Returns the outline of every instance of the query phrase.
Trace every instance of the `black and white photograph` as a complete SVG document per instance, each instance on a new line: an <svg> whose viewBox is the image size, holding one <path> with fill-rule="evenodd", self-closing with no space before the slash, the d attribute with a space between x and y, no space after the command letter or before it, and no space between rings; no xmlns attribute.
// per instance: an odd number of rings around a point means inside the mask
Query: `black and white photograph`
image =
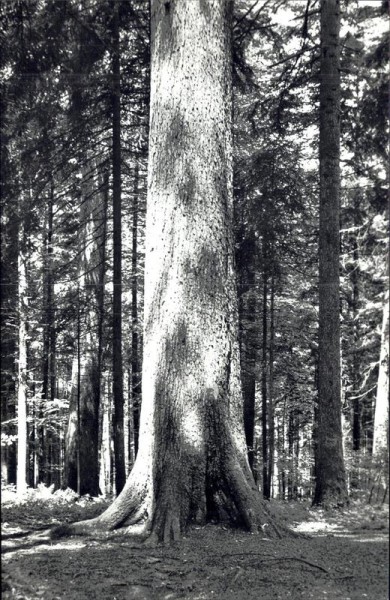
<svg viewBox="0 0 390 600"><path fill-rule="evenodd" d="M2 598L9 600L387 600L389 591L389 23L389 0L2 0L0 5L1 231L1 516Z"/></svg>

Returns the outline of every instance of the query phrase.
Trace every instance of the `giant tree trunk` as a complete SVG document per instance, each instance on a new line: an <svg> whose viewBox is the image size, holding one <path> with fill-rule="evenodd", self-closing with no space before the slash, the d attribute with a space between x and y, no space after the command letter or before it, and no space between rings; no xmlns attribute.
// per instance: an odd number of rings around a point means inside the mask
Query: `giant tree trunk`
<svg viewBox="0 0 390 600"><path fill-rule="evenodd" d="M146 236L144 347L140 441L136 462L122 492L109 509L95 520L72 525L72 532L143 522L143 530L164 541L177 538L189 523L223 518L252 530L267 523L270 534L277 531L256 489L248 463L243 425L238 344L235 278L233 265L231 109L230 2L221 0L192 0L188 2L161 2L152 1L151 25L152 58L150 148Z"/></svg>
<svg viewBox="0 0 390 600"><path fill-rule="evenodd" d="M339 37L340 23L339 0L321 0L321 58L320 109L320 223L319 246L319 357L318 414L316 440L316 482L314 503L324 505L342 505L347 499L342 443L340 377L340 298L339 294L340 280L339 274L340 230L339 220L340 210L340 45Z"/></svg>

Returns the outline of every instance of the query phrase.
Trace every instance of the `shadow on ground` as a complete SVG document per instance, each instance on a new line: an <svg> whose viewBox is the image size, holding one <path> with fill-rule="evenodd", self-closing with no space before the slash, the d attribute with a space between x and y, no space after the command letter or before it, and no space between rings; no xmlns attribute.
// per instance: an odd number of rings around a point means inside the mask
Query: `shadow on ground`
<svg viewBox="0 0 390 600"><path fill-rule="evenodd" d="M253 535L213 525L192 529L182 541L169 547L148 547L136 538L120 533L85 538L77 537L55 541L39 540L33 534L24 535L18 524L9 522L4 528L2 594L4 598L60 600L177 600L274 600L279 599L308 600L383 600L387 599L387 534L384 530L370 530L354 527L342 530L340 518L335 529L332 520L328 520L328 529L323 515L317 513L314 519L312 514L308 515L306 523L318 522L318 528L311 526L312 539L267 540L260 535Z"/></svg>

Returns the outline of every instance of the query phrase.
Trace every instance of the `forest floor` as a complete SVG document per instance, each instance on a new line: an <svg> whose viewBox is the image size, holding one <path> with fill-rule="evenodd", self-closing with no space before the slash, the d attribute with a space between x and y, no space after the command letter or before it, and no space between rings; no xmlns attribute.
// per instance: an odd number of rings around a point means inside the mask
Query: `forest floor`
<svg viewBox="0 0 390 600"><path fill-rule="evenodd" d="M357 503L342 511L328 512L313 510L304 502L287 503L273 502L273 508L284 522L311 537L275 540L214 525L192 528L181 541L170 546L148 547L138 539L119 531L87 537L74 537L57 540L39 539L38 530L62 523L93 517L103 511L107 504L103 499L74 498L70 492L53 492L41 486L39 494L31 492L23 501L17 501L14 493L6 492L2 499L2 595L4 599L42 600L177 600L301 600L388 600L388 507L384 505L376 507Z"/></svg>

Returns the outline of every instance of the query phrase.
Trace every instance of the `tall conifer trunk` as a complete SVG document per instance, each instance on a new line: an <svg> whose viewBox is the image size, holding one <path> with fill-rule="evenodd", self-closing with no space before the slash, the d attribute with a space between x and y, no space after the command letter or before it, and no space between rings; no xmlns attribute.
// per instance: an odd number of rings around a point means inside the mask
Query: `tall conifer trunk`
<svg viewBox="0 0 390 600"><path fill-rule="evenodd" d="M1 205L1 216L3 225L2 238L4 245L1 249L0 266L1 292L0 297L1 309L0 313L1 331L0 341L1 347L1 370L0 374L1 388L0 400L1 404L1 429L3 434L10 436L16 434L15 420L16 412L16 395L17 391L15 383L17 379L17 370L16 355L18 343L18 307L15 300L18 296L18 247L20 220L17 207ZM16 442L14 441L1 447L1 477L6 484L16 484L17 457Z"/></svg>
<svg viewBox="0 0 390 600"><path fill-rule="evenodd" d="M124 447L124 412L123 379L122 326L122 230L121 187L121 131L120 98L120 61L119 16L119 1L114 1L113 6L112 29L112 72L113 80L112 103L112 154L113 194L113 336L113 395L114 403L113 426L115 466L115 482L117 495L122 489L126 481Z"/></svg>
<svg viewBox="0 0 390 600"><path fill-rule="evenodd" d="M56 339L55 324L54 293L53 252L53 228L54 206L54 191L53 182L51 182L47 207L44 253L43 263L44 265L44 288L43 311L43 332L42 399L43 405L41 409L41 417L45 417L45 412L48 408L48 402L54 400L55 388L55 343ZM51 460L53 439L51 430L42 424L40 429L39 442L41 445L41 450L39 474L39 479L47 484L51 483L52 470Z"/></svg>
<svg viewBox="0 0 390 600"><path fill-rule="evenodd" d="M362 368L359 346L361 336L359 315L360 301L359 276L358 272L359 254L358 242L356 238L353 241L353 266L351 274L352 294L353 335L353 339L354 345L352 361L352 370L353 414L352 437L353 451L360 451L361 439L361 398L359 398ZM354 227L358 228L361 224L358 214L358 207L355 205L354 216Z"/></svg>
<svg viewBox="0 0 390 600"><path fill-rule="evenodd" d="M382 323L380 356L374 419L373 444L373 453L374 457L386 460L388 456L388 450L389 438L388 434L389 420L389 291L387 290L384 296L383 316Z"/></svg>
<svg viewBox="0 0 390 600"><path fill-rule="evenodd" d="M80 246L81 250L78 283L77 318L77 354L73 361L72 389L69 418L66 436L66 448L65 477L67 486L82 494L99 495L99 411L101 392L101 381L103 337L105 267L106 229L108 194L108 179L106 174L102 175L98 170L103 168L99 165L91 170L84 172L83 195L81 214L82 230L80 234Z"/></svg>
<svg viewBox="0 0 390 600"><path fill-rule="evenodd" d="M255 478L257 478L257 470L255 466L255 414L256 368L257 359L256 346L256 319L258 318L256 297L254 292L255 278L253 263L253 255L255 251L254 245L241 239L239 243L240 247L236 255L239 287L238 307L240 359L243 400L243 411L245 436L247 447L249 464ZM239 218L235 215L236 224Z"/></svg>
<svg viewBox="0 0 390 600"><path fill-rule="evenodd" d="M357 236L353 241L353 266L350 276L352 287L352 318L353 336L352 363L351 367L352 381L352 448L355 453L354 462L351 468L350 475L350 485L351 491L359 488L359 464L360 460L359 451L361 449L362 433L362 399L360 396L362 366L360 346L361 334L361 325L359 317L360 299L359 272L358 273L359 255L359 250ZM354 218L354 227L358 228L362 220L358 218L359 210L357 199L355 195Z"/></svg>
<svg viewBox="0 0 390 600"><path fill-rule="evenodd" d="M251 530L267 525L265 532L276 536L279 532L257 490L248 464L243 422L238 343L238 323L234 266L231 125L231 71L230 2L222 0L201 0L161 2L154 0L151 7L151 35L152 55L150 143L146 235L144 350L139 450L134 467L121 494L98 519L71 525L70 533L142 522L144 531L161 540L176 539L191 522L203 523L208 519L226 520Z"/></svg>
<svg viewBox="0 0 390 600"><path fill-rule="evenodd" d="M320 223L319 246L319 356L318 379L318 400L316 444L316 481L314 503L322 505L343 505L347 499L342 443L340 372L340 278L339 274L340 240L340 44L339 36L340 26L340 11L339 0L321 0L320 124Z"/></svg>
<svg viewBox="0 0 390 600"><path fill-rule="evenodd" d="M268 405L268 426L269 430L268 435L269 440L268 461L268 485L270 496L272 498L275 454L275 434L274 401L274 357L275 335L275 274L274 272L275 268L273 264L271 278L270 301L270 328L269 351L269 382Z"/></svg>
<svg viewBox="0 0 390 600"><path fill-rule="evenodd" d="M138 330L139 326L138 309L138 223L139 201L138 195L139 193L139 172L138 161L135 165L134 184L133 220L132 227L132 282L131 286L132 296L132 307L131 318L132 322L131 337L131 387L133 414L134 434L134 452L136 457L138 452L139 442L139 425L141 390L141 380L139 350L139 335Z"/></svg>
<svg viewBox="0 0 390 600"><path fill-rule="evenodd" d="M263 474L263 497L269 500L270 496L269 480L268 471L269 462L268 455L268 429L267 425L268 417L268 401L267 394L268 390L267 381L267 355L268 333L268 319L267 314L268 292L268 278L266 273L264 274L263 289L263 319L262 327L263 331L262 350L262 379L261 383L262 395L262 408L261 412L262 416L262 456L263 466L262 470Z"/></svg>
<svg viewBox="0 0 390 600"><path fill-rule="evenodd" d="M17 493L19 497L24 494L27 488L27 463L28 453L27 430L27 317L26 313L27 303L27 274L23 232L21 232L21 238L19 242L18 275L18 298L19 308L18 313L19 321L18 332L19 330L18 349L17 412L17 433L18 437L17 450Z"/></svg>

